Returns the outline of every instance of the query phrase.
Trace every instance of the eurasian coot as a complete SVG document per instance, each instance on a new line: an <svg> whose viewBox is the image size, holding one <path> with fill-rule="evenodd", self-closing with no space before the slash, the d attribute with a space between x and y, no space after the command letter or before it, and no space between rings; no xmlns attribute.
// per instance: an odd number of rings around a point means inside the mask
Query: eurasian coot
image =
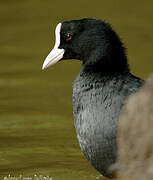
<svg viewBox="0 0 153 180"><path fill-rule="evenodd" d="M117 153L117 145L116 141L118 121L127 96L135 92L142 86L143 82L140 78L133 76L130 72L124 47L119 37L107 22L95 19L85 18L86 19L67 21L58 24L55 31L56 35L56 42L54 47L45 60L43 65L43 69L48 67L63 59L76 59L82 61L82 66L79 74L74 82L73 91L73 110L75 122L75 126L78 140L81 148L85 156L96 169L103 175L107 177L113 177L113 173L108 168L116 161Z"/></svg>

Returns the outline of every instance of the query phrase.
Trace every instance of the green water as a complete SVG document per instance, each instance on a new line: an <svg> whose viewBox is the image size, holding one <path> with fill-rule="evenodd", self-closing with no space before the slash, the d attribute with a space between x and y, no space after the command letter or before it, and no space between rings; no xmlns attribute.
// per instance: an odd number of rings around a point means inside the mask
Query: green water
<svg viewBox="0 0 153 180"><path fill-rule="evenodd" d="M144 0L135 1L111 0L113 1L102 0L88 1L90 0L67 1L47 0L43 1L37 0L0 0L0 96L0 178L7 176L17 177L21 175L24 177L34 177L35 174L45 176L49 176L56 180L93 180L100 179L99 174L86 160L80 150L76 137L73 121L71 97L72 93L72 84L75 77L79 71L80 63L75 61L67 61L59 63L45 71L41 70L42 63L54 44L54 31L56 24L62 21L87 17L94 17L104 19L110 22L122 38L128 49L128 55L131 68L133 73L143 78L147 77L153 69L153 0L143 1Z"/></svg>

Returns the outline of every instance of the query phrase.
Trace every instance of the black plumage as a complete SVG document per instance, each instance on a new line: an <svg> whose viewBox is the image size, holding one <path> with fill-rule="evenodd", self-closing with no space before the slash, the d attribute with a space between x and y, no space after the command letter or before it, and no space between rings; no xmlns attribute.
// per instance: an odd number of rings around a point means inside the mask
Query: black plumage
<svg viewBox="0 0 153 180"><path fill-rule="evenodd" d="M126 99L130 94L134 93L142 86L143 82L140 78L133 76L130 72L124 47L119 37L107 22L95 19L82 19L78 20L66 21L60 24L60 42L58 47L64 54L57 60L70 59L77 59L82 61L82 66L79 74L74 82L73 89L73 108L76 132L81 149L88 160L100 173L107 177L113 177L113 173L108 168L116 161L117 153L117 145L116 141L118 122L120 116ZM57 56L51 57L51 61L57 58ZM50 66L45 64L43 68Z"/></svg>

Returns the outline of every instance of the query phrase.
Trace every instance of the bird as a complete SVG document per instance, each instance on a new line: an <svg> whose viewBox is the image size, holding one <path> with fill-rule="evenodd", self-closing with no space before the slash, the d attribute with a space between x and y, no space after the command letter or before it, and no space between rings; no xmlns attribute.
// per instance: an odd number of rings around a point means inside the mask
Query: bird
<svg viewBox="0 0 153 180"><path fill-rule="evenodd" d="M153 135L153 100L153 72L145 82L142 88L135 94L130 96L127 101L124 107L124 112L119 122L118 131L118 156L117 163L113 165L117 172L116 175L118 180L139 180L137 179L146 180L153 180L153 143L152 139Z"/></svg>
<svg viewBox="0 0 153 180"><path fill-rule="evenodd" d="M138 91L145 81L131 74L128 62L125 48L118 34L113 29L109 23L104 20L92 18L84 18L82 19L65 21L57 25L55 31L55 44L53 48L46 58L41 69L45 69L60 61L70 59L79 60L82 64L78 75L74 81L73 88L72 102L73 106L74 124L78 140L82 151L86 158L91 164L98 171L104 176L112 179L116 174L110 169L111 165L115 163L117 158L117 140L116 142L118 127L118 122L123 110L125 102L128 96Z"/></svg>

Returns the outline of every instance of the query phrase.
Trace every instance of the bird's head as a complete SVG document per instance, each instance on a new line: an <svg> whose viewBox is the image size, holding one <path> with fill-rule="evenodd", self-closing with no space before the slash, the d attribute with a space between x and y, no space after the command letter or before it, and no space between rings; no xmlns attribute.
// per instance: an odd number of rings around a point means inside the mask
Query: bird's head
<svg viewBox="0 0 153 180"><path fill-rule="evenodd" d="M86 19L67 21L58 24L55 31L56 39L54 47L45 60L43 65L43 69L47 68L51 66L61 60L68 59L74 59L81 60L85 66L96 66L106 70L107 69L112 70L116 67L116 71L122 68L127 65L126 57L123 46L118 35L114 31L109 24L104 21L95 19L90 19L88 18Z"/></svg>

